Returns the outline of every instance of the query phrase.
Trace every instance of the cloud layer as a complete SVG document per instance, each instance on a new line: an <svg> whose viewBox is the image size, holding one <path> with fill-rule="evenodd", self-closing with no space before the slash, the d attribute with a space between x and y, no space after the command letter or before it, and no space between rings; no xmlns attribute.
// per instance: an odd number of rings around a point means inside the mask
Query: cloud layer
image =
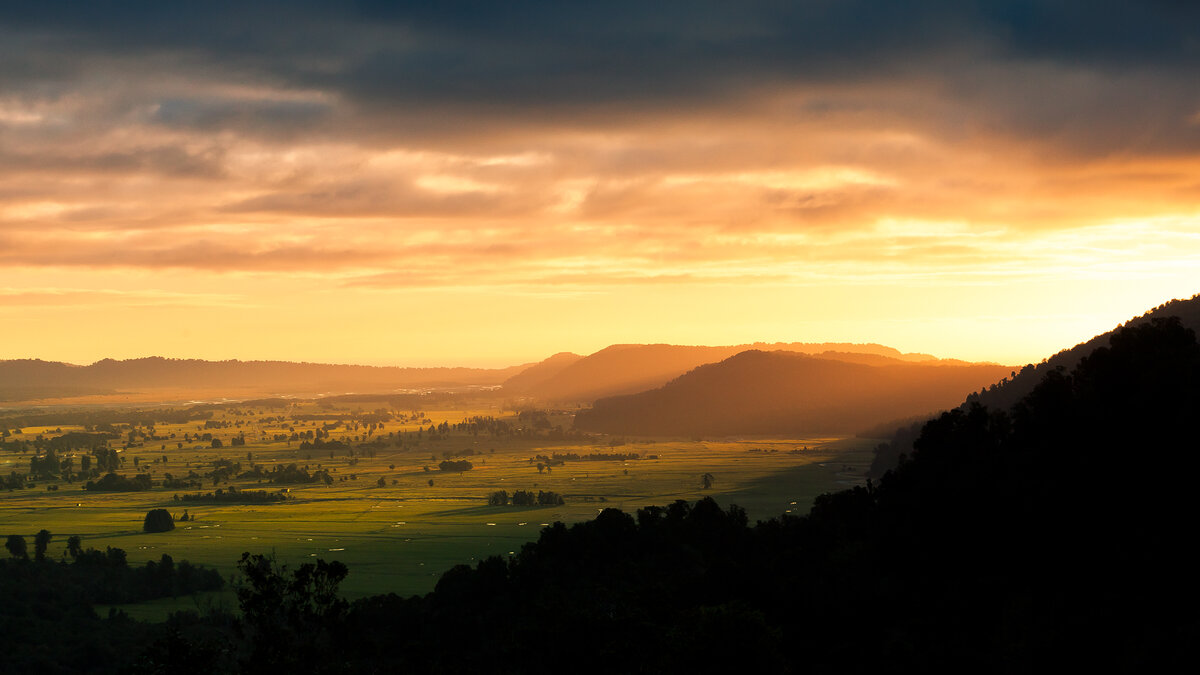
<svg viewBox="0 0 1200 675"><path fill-rule="evenodd" d="M287 296L363 309L379 305L378 293L436 293L466 307L481 301L480 289L528 299L622 297L636 319L658 315L642 301L657 287L686 302L707 303L718 286L792 302L799 287L814 295L883 284L899 294L986 284L1024 294L1032 284L1119 284L1124 299L1112 312L1198 291L1185 286L1200 260L1200 9L1192 3L859 2L829 3L304 3L58 3L0 8L0 275L9 276L0 311L63 308L62 297L86 297L103 307L127 288L133 307L194 295L197 313L219 306L274 305ZM525 329L513 326L495 354L532 355ZM887 341L887 335L848 335L831 316L818 337ZM258 326L264 351L275 336L268 310ZM765 314L745 323L786 333ZM371 343L369 359L386 359L387 343Z"/></svg>

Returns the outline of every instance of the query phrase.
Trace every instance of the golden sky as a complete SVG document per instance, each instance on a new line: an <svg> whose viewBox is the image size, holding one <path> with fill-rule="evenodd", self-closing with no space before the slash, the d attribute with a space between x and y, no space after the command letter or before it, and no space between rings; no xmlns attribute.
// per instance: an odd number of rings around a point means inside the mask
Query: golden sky
<svg viewBox="0 0 1200 675"><path fill-rule="evenodd" d="M963 3L744 3L571 3L399 5L300 3L175 8L132 2L115 11L79 2L0 14L0 357L80 362L151 355L415 365L507 365L624 342L731 344L758 341L869 341L940 356L1018 364L1042 359L1169 299L1200 293L1200 16L1187 5L1132 3L1106 15L1074 15L1071 4Z"/></svg>

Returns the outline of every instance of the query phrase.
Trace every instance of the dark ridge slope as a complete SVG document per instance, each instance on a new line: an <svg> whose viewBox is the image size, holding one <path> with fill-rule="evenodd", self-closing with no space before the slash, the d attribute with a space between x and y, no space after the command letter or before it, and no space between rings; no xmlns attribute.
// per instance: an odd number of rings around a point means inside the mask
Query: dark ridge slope
<svg viewBox="0 0 1200 675"><path fill-rule="evenodd" d="M1061 368L1068 371L1076 367L1085 356L1108 344L1115 332L1121 328L1147 323L1153 319L1178 316L1183 327L1200 332L1200 294L1186 300L1176 299L1159 306L1109 331L1071 348L1061 351L1036 365L1030 364L1021 369L1015 377L1003 381L983 392L976 392L969 396L963 404L964 408L974 402L992 408L1007 409L1032 391L1048 372Z"/></svg>
<svg viewBox="0 0 1200 675"><path fill-rule="evenodd" d="M1072 348L1061 351L1036 365L1027 365L1011 379L1007 377L984 390L971 393L959 407L965 410L975 403L993 409L1006 410L1028 395L1050 372L1072 370L1087 356L1108 345L1115 334L1124 328L1146 324L1155 319L1178 317L1183 328L1200 333L1200 294L1186 300L1172 300L1128 321L1114 329L1093 338ZM895 432L891 440L878 446L868 475L876 479L896 466L902 456L911 453L913 440L917 435L923 422L905 424Z"/></svg>

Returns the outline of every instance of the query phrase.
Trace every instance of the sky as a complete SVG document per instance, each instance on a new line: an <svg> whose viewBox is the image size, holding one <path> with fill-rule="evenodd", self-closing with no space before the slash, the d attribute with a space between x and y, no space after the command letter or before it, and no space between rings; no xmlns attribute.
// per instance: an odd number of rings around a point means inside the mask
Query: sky
<svg viewBox="0 0 1200 675"><path fill-rule="evenodd" d="M104 358L274 359L386 365L512 365L567 351L585 354L615 343L875 342L938 356L1016 364L1035 362L1171 299L1200 293L1200 4L1187 2L878 1L612 2L44 2L0 5L0 356L89 363Z"/></svg>

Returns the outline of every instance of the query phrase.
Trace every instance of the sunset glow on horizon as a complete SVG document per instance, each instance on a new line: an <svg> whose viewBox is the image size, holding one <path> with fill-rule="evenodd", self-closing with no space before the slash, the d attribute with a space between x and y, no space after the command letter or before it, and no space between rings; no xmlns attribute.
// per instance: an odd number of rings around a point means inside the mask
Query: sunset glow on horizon
<svg viewBox="0 0 1200 675"><path fill-rule="evenodd" d="M130 2L119 9L0 10L0 317L5 333L0 359L37 358L85 364L107 357L239 358L387 365L511 366L567 350L585 354L615 343L871 342L946 357L1017 365L1041 360L1166 301L1200 293L1200 52L1183 27L1200 18L1190 7L1148 6L1082 20L1064 8L998 10L989 5L928 3L880 12L854 2L831 5L618 4L440 5L436 8L296 3L273 12L228 5L182 9Z"/></svg>

